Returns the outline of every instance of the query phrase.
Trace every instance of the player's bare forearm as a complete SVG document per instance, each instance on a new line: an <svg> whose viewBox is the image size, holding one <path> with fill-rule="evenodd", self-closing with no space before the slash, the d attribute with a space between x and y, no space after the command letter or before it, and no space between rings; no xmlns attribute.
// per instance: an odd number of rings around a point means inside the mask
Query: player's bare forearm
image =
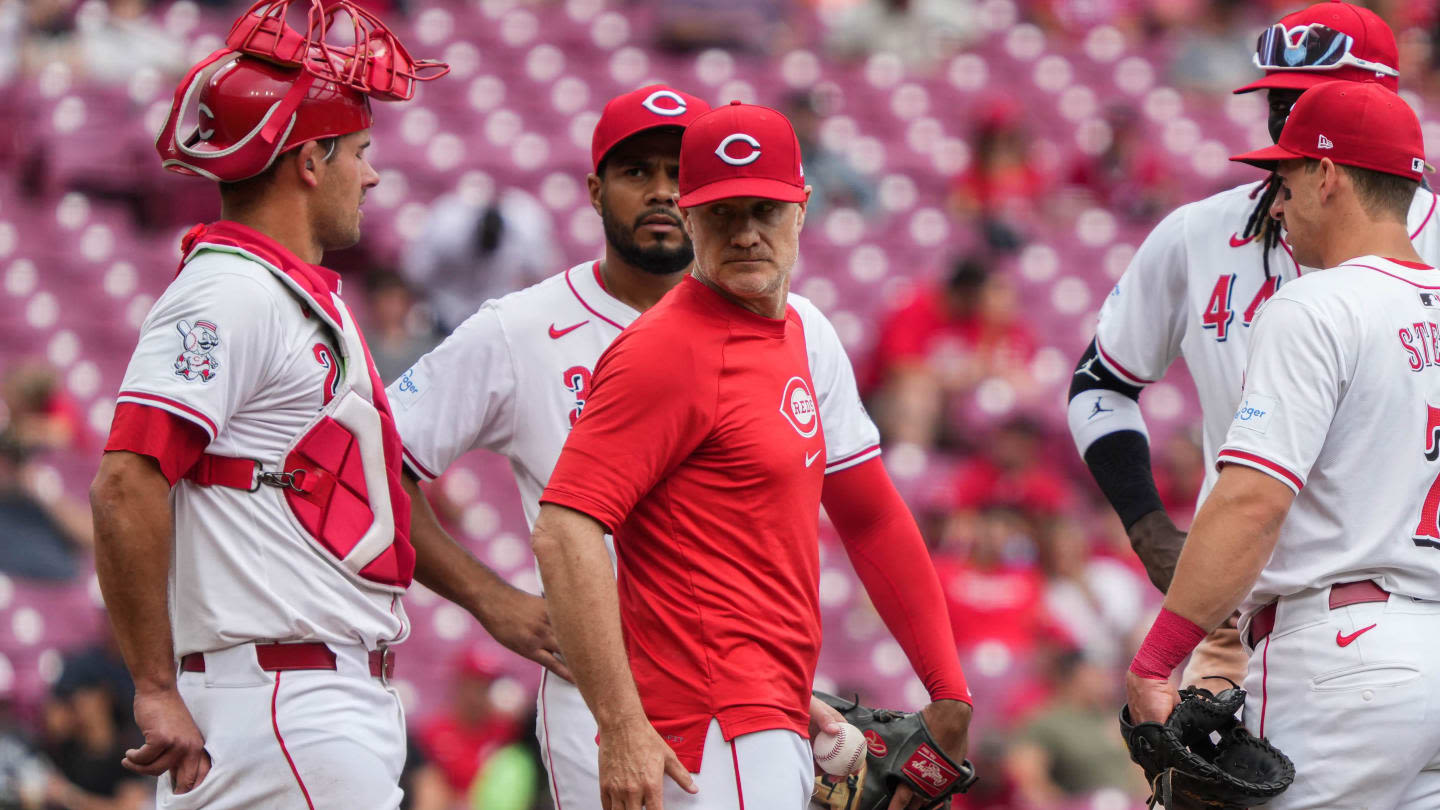
<svg viewBox="0 0 1440 810"><path fill-rule="evenodd" d="M688 793L697 792L691 777L646 717L625 653L616 587L601 524L583 513L553 504L543 503L531 537L562 649L575 676L574 680L597 722L599 784L607 808L659 808L666 775Z"/></svg>
<svg viewBox="0 0 1440 810"><path fill-rule="evenodd" d="M473 614L494 638L512 651L541 664L567 679L572 675L557 656L558 648L543 598L514 587L474 556L445 531L415 479L407 474L403 484L412 501L410 541L416 552L415 580Z"/></svg>
<svg viewBox="0 0 1440 810"><path fill-rule="evenodd" d="M569 508L543 503L531 539L545 587L552 620L567 664L575 675L574 680L595 717L602 735L646 720L624 647L616 586L604 540L604 526L587 515Z"/></svg>
<svg viewBox="0 0 1440 810"><path fill-rule="evenodd" d="M1272 554L1282 523L1295 496L1289 487L1269 475L1245 466L1230 464L1225 467L1195 520L1164 603L1165 608L1194 623L1207 632L1212 631L1234 613L1249 592Z"/></svg>
<svg viewBox="0 0 1440 810"><path fill-rule="evenodd" d="M173 546L173 523L169 500L170 484L152 458L124 451L105 452L90 492L95 532L95 557L98 580L119 646L139 692L173 690L175 683L174 653L168 610L168 578Z"/></svg>
<svg viewBox="0 0 1440 810"><path fill-rule="evenodd" d="M1132 548L1142 563L1152 584L1163 593L1167 592L1174 575L1187 535L1176 527L1173 521L1164 510L1160 509L1147 513L1128 528L1127 533Z"/></svg>
<svg viewBox="0 0 1440 810"><path fill-rule="evenodd" d="M404 477L404 487L412 500L410 538L416 554L415 580L444 598L457 604L479 618L485 610L487 595L512 587L450 536L441 525L432 507L415 479L407 473Z"/></svg>

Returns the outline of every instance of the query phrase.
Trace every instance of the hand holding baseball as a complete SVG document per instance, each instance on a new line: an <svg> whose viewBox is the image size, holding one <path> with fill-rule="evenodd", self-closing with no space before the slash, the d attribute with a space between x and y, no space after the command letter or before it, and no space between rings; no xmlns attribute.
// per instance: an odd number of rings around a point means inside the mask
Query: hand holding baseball
<svg viewBox="0 0 1440 810"><path fill-rule="evenodd" d="M864 737L858 728L846 722L829 723L814 737L813 746L816 763L827 773L834 776L843 776L858 772L863 764L866 749Z"/></svg>

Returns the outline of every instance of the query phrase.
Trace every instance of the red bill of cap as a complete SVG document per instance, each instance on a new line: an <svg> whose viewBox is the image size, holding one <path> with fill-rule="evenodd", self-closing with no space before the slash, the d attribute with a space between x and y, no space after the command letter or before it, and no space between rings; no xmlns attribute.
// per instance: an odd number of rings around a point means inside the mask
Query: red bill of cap
<svg viewBox="0 0 1440 810"><path fill-rule="evenodd" d="M1341 80L1318 85L1304 92L1293 107L1276 145L1235 156L1230 159L1271 170L1279 160L1302 158L1330 158L1334 163L1398 175L1419 181L1427 168L1420 122L1414 112L1403 99L1376 82L1359 83Z"/></svg>
<svg viewBox="0 0 1440 810"><path fill-rule="evenodd" d="M1398 47L1394 33L1381 17L1369 9L1336 0L1330 0L1287 15L1279 21L1289 29L1319 23L1351 36L1354 41L1351 52L1356 57L1399 69ZM1398 78L1379 74L1354 66L1347 65L1331 70L1305 70L1267 69L1265 77L1233 91L1236 95L1262 89L1293 89L1304 90L1331 81L1344 80L1356 82L1378 81L1393 92L1398 92Z"/></svg>
<svg viewBox="0 0 1440 810"><path fill-rule="evenodd" d="M597 172L606 154L621 141L647 130L670 126L684 128L711 109L708 103L697 97L665 85L655 84L616 97L606 104L596 125L592 139L592 163Z"/></svg>
<svg viewBox="0 0 1440 810"><path fill-rule="evenodd" d="M800 148L793 127L785 116L772 109L733 101L728 105L717 108L699 118L686 130L682 140L679 182L681 207L692 207L731 197L757 197L789 202L803 202L806 198Z"/></svg>

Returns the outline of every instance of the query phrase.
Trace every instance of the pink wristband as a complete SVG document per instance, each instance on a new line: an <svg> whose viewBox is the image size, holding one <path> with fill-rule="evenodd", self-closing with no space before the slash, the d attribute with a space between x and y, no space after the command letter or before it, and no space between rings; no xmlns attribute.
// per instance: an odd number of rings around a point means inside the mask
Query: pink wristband
<svg viewBox="0 0 1440 810"><path fill-rule="evenodd" d="M1191 621L1163 607L1131 663L1130 671L1140 677L1162 681L1167 680L1176 667L1194 650L1207 634L1205 630Z"/></svg>

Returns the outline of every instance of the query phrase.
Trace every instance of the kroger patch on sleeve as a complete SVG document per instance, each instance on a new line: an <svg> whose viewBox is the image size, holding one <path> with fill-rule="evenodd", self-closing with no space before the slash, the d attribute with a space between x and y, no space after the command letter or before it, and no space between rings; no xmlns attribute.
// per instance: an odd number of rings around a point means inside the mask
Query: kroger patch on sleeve
<svg viewBox="0 0 1440 810"><path fill-rule="evenodd" d="M1252 393L1244 396L1234 416L1234 425L1261 434L1266 434L1272 419L1279 408L1280 403L1276 398L1260 394Z"/></svg>
<svg viewBox="0 0 1440 810"><path fill-rule="evenodd" d="M428 377L420 364L416 364L402 374L398 380L389 387L390 399L396 409L404 410L416 402L428 391L429 383Z"/></svg>

